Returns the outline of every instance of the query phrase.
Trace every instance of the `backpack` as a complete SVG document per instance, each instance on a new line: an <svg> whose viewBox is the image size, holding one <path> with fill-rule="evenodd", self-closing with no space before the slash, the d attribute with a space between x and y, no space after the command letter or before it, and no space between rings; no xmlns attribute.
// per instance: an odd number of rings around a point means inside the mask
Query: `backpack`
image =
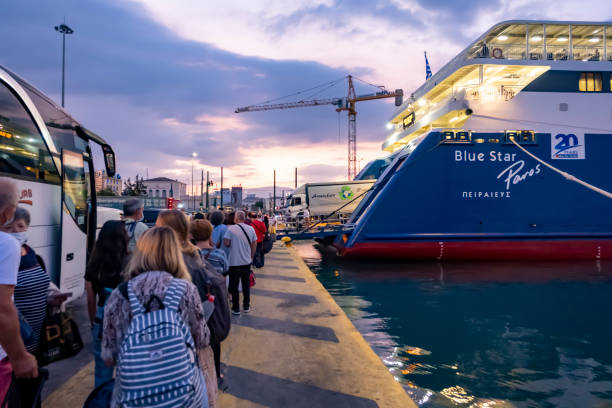
<svg viewBox="0 0 612 408"><path fill-rule="evenodd" d="M186 281L174 278L165 292L164 303L155 295L144 307L133 292L132 281L128 281L127 292L133 317L119 352L117 369L122 407L142 407L146 406L167 407L207 407L207 393L201 370L198 363L196 347L189 329L178 312L179 303L185 292ZM154 298L160 303L160 310L150 311L151 302Z"/></svg>
<svg viewBox="0 0 612 408"><path fill-rule="evenodd" d="M201 249L200 252L201 257L211 265L219 274L226 275L228 274L229 266L226 254L221 250L216 248L214 249Z"/></svg>
<svg viewBox="0 0 612 408"><path fill-rule="evenodd" d="M112 394L115 382L114 378L107 381L100 385L91 392L84 403L83 408L106 408L110 406L112 398Z"/></svg>
<svg viewBox="0 0 612 408"><path fill-rule="evenodd" d="M135 228L138 222L138 221L128 223L128 222L123 221L128 235L128 241L132 239L134 236Z"/></svg>
<svg viewBox="0 0 612 408"><path fill-rule="evenodd" d="M203 265L196 272L192 274L192 281L197 288L203 302L206 302L210 294L214 296L214 309L207 322L211 334L210 339L211 346L218 344L226 338L229 334L231 326L231 318L228 299L228 292L225 277L215 271L213 266L204 258L202 258Z"/></svg>

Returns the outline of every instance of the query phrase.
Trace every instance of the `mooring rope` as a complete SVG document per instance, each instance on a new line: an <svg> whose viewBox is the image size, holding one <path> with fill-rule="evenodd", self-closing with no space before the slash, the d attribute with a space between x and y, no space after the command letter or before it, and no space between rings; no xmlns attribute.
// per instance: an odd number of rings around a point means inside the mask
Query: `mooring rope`
<svg viewBox="0 0 612 408"><path fill-rule="evenodd" d="M556 172L560 174L566 179L577 183L608 198L612 199L612 193L606 191L583 181L568 173L556 168L528 151L514 140L514 138L510 138L511 142L525 153L531 157L545 166Z"/></svg>

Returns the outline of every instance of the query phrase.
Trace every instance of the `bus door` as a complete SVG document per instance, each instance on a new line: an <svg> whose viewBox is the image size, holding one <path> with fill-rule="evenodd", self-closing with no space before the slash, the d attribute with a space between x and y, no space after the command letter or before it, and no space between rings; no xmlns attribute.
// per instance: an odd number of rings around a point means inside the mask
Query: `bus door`
<svg viewBox="0 0 612 408"><path fill-rule="evenodd" d="M84 276L87 258L87 252L88 244L87 233L89 225L88 220L90 213L90 205L88 200L89 182L85 166L85 160L82 153L62 149L62 202L61 225L61 263L59 284L62 292L72 292L72 300L83 294L84 288Z"/></svg>

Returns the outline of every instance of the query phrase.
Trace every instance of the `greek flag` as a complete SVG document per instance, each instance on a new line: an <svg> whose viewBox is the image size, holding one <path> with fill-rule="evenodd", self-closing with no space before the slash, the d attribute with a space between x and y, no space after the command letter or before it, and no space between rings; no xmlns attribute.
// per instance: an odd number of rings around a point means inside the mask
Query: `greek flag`
<svg viewBox="0 0 612 408"><path fill-rule="evenodd" d="M432 72L427 58L426 52L424 52L425 57L426 69L426 80L430 78L432 76Z"/></svg>

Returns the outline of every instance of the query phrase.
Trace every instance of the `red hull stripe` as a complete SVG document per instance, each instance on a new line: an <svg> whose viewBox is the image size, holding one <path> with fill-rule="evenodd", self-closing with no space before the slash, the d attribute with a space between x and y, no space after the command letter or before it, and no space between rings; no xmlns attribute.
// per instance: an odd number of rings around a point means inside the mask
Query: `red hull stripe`
<svg viewBox="0 0 612 408"><path fill-rule="evenodd" d="M397 259L442 260L583 260L612 259L612 240L596 239L594 240L536 240L514 241L458 241L444 242L440 241L432 242L391 242L357 243L350 247L343 247L339 249L342 256L353 257Z"/></svg>

